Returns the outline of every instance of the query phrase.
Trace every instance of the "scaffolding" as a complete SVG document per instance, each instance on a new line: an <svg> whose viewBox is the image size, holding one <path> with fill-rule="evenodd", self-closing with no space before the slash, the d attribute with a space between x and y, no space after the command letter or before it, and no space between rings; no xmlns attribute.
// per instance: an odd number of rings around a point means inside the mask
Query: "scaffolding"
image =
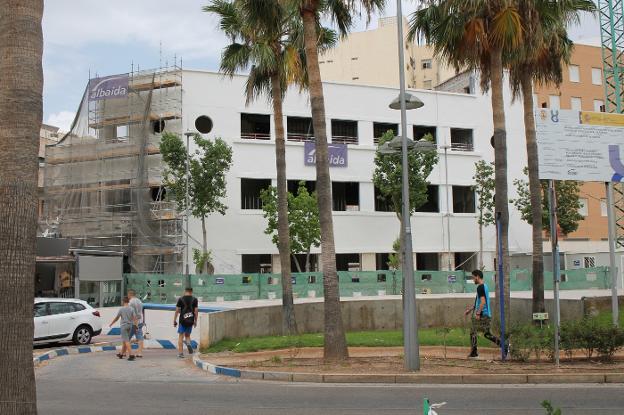
<svg viewBox="0 0 624 415"><path fill-rule="evenodd" d="M159 147L162 132L182 133L182 68L176 61L173 65L150 70L132 69L129 73L103 78L90 78L71 130L58 143L46 147L46 163L44 175L44 219L41 227L47 233L70 239L71 248L123 251L125 272L158 273L180 272L184 249L182 234L182 216L177 210L174 202L167 200L166 191L162 184L163 163ZM107 81L118 83L118 89L109 95L95 96L93 90Z"/></svg>

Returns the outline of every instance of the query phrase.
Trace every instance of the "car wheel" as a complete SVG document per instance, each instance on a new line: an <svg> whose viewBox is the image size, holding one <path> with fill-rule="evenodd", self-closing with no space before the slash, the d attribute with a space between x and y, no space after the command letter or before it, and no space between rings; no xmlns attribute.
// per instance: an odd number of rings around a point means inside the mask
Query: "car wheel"
<svg viewBox="0 0 624 415"><path fill-rule="evenodd" d="M74 344L79 345L86 345L90 343L92 338L93 333L91 328L86 325L80 325L75 331L73 336L73 340Z"/></svg>

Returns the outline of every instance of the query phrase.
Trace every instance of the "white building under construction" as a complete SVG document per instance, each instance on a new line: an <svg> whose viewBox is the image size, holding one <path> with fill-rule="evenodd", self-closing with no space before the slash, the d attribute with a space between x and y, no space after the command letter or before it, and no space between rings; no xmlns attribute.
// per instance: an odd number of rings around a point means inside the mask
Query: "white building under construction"
<svg viewBox="0 0 624 415"><path fill-rule="evenodd" d="M171 131L180 134L188 130L202 130L201 121L210 118L214 127L206 136L223 138L233 147L233 165L227 177L227 213L223 216L215 214L207 220L208 243L216 273L279 272L278 251L264 231L266 223L261 210L260 191L276 182L273 114L268 99L245 105L244 88L246 76L228 77L212 72L173 68L155 71L143 71L90 82L72 131L57 144L47 147L45 181L45 222L41 225L68 239L75 248L123 251L126 272L182 273L185 257L182 216L167 199L162 183L163 163L158 148L161 131ZM430 176L429 200L412 219L416 265L418 269L475 268L479 243L473 174L475 161L493 160L491 103L488 96L412 90L426 105L421 109L408 112L408 137L417 139L430 132L436 139L440 160ZM387 257L399 232L398 219L381 200L372 181L377 138L390 129L397 132L401 114L387 106L399 94L396 88L324 83L324 88L329 142L345 145L346 164L331 168L337 262L339 270L364 270L387 269ZM287 175L290 191L303 179L314 189L315 168L305 163L305 141L314 140L308 95L290 89L284 101L284 122L287 132ZM511 105L507 112L510 198L516 194L511 181L521 176L526 162L521 105ZM511 205L510 248L512 252L530 252L530 230ZM495 246L494 229L487 227L484 239L486 268L492 269ZM200 246L202 238L200 220L190 219L191 248Z"/></svg>

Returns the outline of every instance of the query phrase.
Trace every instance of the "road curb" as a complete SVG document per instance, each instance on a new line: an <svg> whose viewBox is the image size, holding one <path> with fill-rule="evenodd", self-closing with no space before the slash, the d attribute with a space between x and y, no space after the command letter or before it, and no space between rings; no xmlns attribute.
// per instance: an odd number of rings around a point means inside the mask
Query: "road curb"
<svg viewBox="0 0 624 415"><path fill-rule="evenodd" d="M194 353L193 360L195 366L212 374L227 376L244 379L273 381L290 382L331 383L373 383L396 384L529 384L585 384L589 383L602 384L624 383L624 373L581 373L559 374L421 374L341 374L263 371L241 370L217 365L201 359L199 353Z"/></svg>
<svg viewBox="0 0 624 415"><path fill-rule="evenodd" d="M33 364L36 367L42 363L62 356L100 352L115 351L121 349L121 341L117 341L113 342L108 342L95 345L85 346L76 346L60 347L60 348L48 351L40 355L33 357ZM173 350L178 348L171 340L157 339L144 340L144 349L162 349ZM194 341L191 341L193 348L197 348L198 344ZM132 349L136 349L139 345L132 343Z"/></svg>

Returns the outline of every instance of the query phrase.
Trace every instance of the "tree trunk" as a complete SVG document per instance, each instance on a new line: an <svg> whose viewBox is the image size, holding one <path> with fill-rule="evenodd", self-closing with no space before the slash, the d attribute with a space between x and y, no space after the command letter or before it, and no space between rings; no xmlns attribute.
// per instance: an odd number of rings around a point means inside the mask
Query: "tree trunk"
<svg viewBox="0 0 624 415"><path fill-rule="evenodd" d="M203 239L202 244L202 253L204 258L208 257L207 256L207 234L206 230L205 217L203 216L201 217L202 231L202 235ZM208 261L204 259L204 262L200 271L200 273L204 274L208 274Z"/></svg>
<svg viewBox="0 0 624 415"><path fill-rule="evenodd" d="M542 189L539 178L538 165L538 152L536 138L535 119L534 119L532 82L529 71L522 74L521 83L523 98L524 119L528 162L529 189L530 193L532 225L532 313L545 312L544 297L544 276L542 222Z"/></svg>
<svg viewBox="0 0 624 415"><path fill-rule="evenodd" d="M484 269L483 260L483 225L481 222L479 225L479 269L482 270ZM481 214L481 219L479 220L482 220L482 216Z"/></svg>
<svg viewBox="0 0 624 415"><path fill-rule="evenodd" d="M492 104L495 148L495 204L496 214L500 215L501 227L501 235L503 262L503 267L504 279L497 275L497 284L503 284L504 296L504 301L505 321L509 322L510 315L509 310L510 301L509 288L510 266L508 236L509 217L508 198L507 159L506 134L504 102L503 93L503 75L502 54L500 49L492 51L490 55ZM497 300L499 300L498 291L497 289Z"/></svg>
<svg viewBox="0 0 624 415"><path fill-rule="evenodd" d="M41 23L43 11L43 0L0 0L0 218L0 344L0 415L36 414L36 390L32 357L34 277L35 271L38 191L37 193L39 136L42 119L42 90L43 84L42 61L43 41Z"/></svg>
<svg viewBox="0 0 624 415"><path fill-rule="evenodd" d="M305 270L306 272L310 272L310 249L308 249L306 253Z"/></svg>
<svg viewBox="0 0 624 415"><path fill-rule="evenodd" d="M288 216L288 197L286 171L286 156L284 132L282 108L282 93L279 75L275 74L271 76L272 95L276 140L275 148L276 152L277 192L278 234L278 249L280 258L282 287L282 330L284 334L295 334L297 330L295 316L290 264L290 238Z"/></svg>
<svg viewBox="0 0 624 415"><path fill-rule="evenodd" d="M306 63L309 81L309 91L312 113L314 133L316 141L316 185L321 233L321 256L323 271L324 297L324 359L329 360L343 360L348 358L348 353L341 310L333 230L331 183L329 168L325 118L324 99L318 60L317 41L318 36L316 28L317 20L318 1L309 1L308 7L301 10L303 20Z"/></svg>
<svg viewBox="0 0 624 415"><path fill-rule="evenodd" d="M295 265L297 269L297 272L301 273L302 271L299 261L295 255L292 255L292 257L294 261Z"/></svg>

